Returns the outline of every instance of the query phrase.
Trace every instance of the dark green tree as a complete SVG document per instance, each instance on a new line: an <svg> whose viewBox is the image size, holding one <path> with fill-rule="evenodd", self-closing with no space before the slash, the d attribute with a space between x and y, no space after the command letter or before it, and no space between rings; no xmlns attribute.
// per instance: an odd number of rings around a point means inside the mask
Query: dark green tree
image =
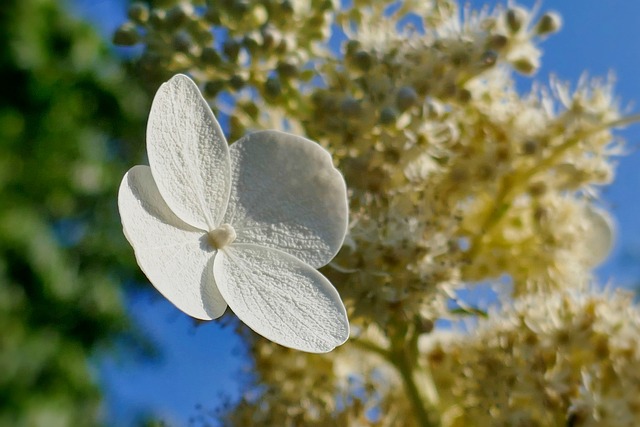
<svg viewBox="0 0 640 427"><path fill-rule="evenodd" d="M100 424L100 393L88 359L105 347L128 325L119 285L138 271L131 268L134 260L122 234L116 207L117 188L126 168L138 160L143 148L143 116L147 108L147 98L131 81L109 52L105 42L86 24L73 19L57 0L4 0L0 9L0 211L0 426L87 426Z"/></svg>

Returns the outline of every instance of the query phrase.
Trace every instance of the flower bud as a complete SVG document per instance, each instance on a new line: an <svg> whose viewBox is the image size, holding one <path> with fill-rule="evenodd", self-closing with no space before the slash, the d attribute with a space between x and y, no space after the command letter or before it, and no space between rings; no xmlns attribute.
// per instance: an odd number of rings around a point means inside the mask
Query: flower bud
<svg viewBox="0 0 640 427"><path fill-rule="evenodd" d="M172 29L177 29L184 25L189 19L193 12L192 6L185 4L179 4L170 9L167 13L166 18L167 25Z"/></svg>
<svg viewBox="0 0 640 427"><path fill-rule="evenodd" d="M372 55L365 51L362 50L355 53L353 57L354 64L359 70L364 71L368 71L372 67L373 63L373 59Z"/></svg>
<svg viewBox="0 0 640 427"><path fill-rule="evenodd" d="M506 13L506 20L507 26L512 33L516 33L520 31L524 24L527 18L527 13L524 9L520 8L509 8Z"/></svg>
<svg viewBox="0 0 640 427"><path fill-rule="evenodd" d="M149 19L149 24L156 29L161 29L165 27L166 23L166 14L164 10L160 9L155 9L151 11Z"/></svg>
<svg viewBox="0 0 640 427"><path fill-rule="evenodd" d="M149 17L149 9L147 5L141 2L133 2L129 7L127 13L129 18L133 21L137 23L142 24L146 23Z"/></svg>
<svg viewBox="0 0 640 427"><path fill-rule="evenodd" d="M379 120L380 124L385 125L390 125L396 122L398 117L398 112L395 108L391 107L385 107L380 111Z"/></svg>
<svg viewBox="0 0 640 427"><path fill-rule="evenodd" d="M224 81L220 80L213 80L205 83L204 89L205 95L209 98L213 98L217 96L225 87Z"/></svg>
<svg viewBox="0 0 640 427"><path fill-rule="evenodd" d="M208 65L219 65L222 60L217 50L211 47L206 47L202 49L201 58L204 63Z"/></svg>
<svg viewBox="0 0 640 427"><path fill-rule="evenodd" d="M416 92L411 86L405 86L400 88L396 94L395 103L399 111L405 111L416 103L418 99L418 96Z"/></svg>
<svg viewBox="0 0 640 427"><path fill-rule="evenodd" d="M131 23L123 23L115 32L113 36L113 43L120 46L131 46L135 45L140 42L140 36L135 25Z"/></svg>
<svg viewBox="0 0 640 427"><path fill-rule="evenodd" d="M207 46L211 44L214 40L214 35L209 24L203 20L198 18L190 21L187 25L187 30L190 35L195 42L201 46Z"/></svg>
<svg viewBox="0 0 640 427"><path fill-rule="evenodd" d="M229 38L224 41L222 48L224 53L231 61L235 62L238 58L241 46L236 40Z"/></svg>
<svg viewBox="0 0 640 427"><path fill-rule="evenodd" d="M249 11L250 7L249 1L245 0L232 0L230 9L231 13L237 15L237 16L241 16L245 14Z"/></svg>
<svg viewBox="0 0 640 427"><path fill-rule="evenodd" d="M424 334L432 332L435 326L435 324L433 320L432 319L424 318L421 316L417 316L417 323L419 331L419 332Z"/></svg>
<svg viewBox="0 0 640 427"><path fill-rule="evenodd" d="M279 75L283 78L292 78L298 75L298 68L293 62L289 61L279 61L277 65L277 71Z"/></svg>
<svg viewBox="0 0 640 427"><path fill-rule="evenodd" d="M213 6L209 6L203 15L206 21L214 25L221 25L220 14L217 8Z"/></svg>
<svg viewBox="0 0 640 427"><path fill-rule="evenodd" d="M526 75L530 75L534 73L538 68L538 64L529 58L525 57L514 60L511 63L515 70L521 73Z"/></svg>
<svg viewBox="0 0 640 427"><path fill-rule="evenodd" d="M490 49L497 50L503 49L508 43L509 39L505 35L499 34L493 34L489 39L487 43L487 47Z"/></svg>
<svg viewBox="0 0 640 427"><path fill-rule="evenodd" d="M562 24L562 19L560 15L554 12L548 12L542 16L535 26L534 33L539 36L545 35L557 32L561 28Z"/></svg>
<svg viewBox="0 0 640 427"><path fill-rule="evenodd" d="M278 30L268 25L261 29L262 45L265 49L269 50L275 46L280 42L281 38Z"/></svg>
<svg viewBox="0 0 640 427"><path fill-rule="evenodd" d="M289 0L284 0L280 5L280 10L284 17L285 16L292 15L295 11L295 10L291 1Z"/></svg>
<svg viewBox="0 0 640 427"><path fill-rule="evenodd" d="M264 85L264 90L267 97L273 98L277 97L281 94L282 90L282 85L277 77L271 76L266 81Z"/></svg>
<svg viewBox="0 0 640 427"><path fill-rule="evenodd" d="M229 85L235 90L239 90L243 88L246 83L245 79L240 75L236 74L231 77L229 81Z"/></svg>
<svg viewBox="0 0 640 427"><path fill-rule="evenodd" d="M354 55L361 48L361 44L359 41L355 40L349 40L349 41L345 43L345 55L350 56Z"/></svg>
<svg viewBox="0 0 640 427"><path fill-rule="evenodd" d="M253 54L257 51L260 46L260 44L254 34L248 34L244 36L242 40L242 44L246 49L249 53Z"/></svg>
<svg viewBox="0 0 640 427"><path fill-rule="evenodd" d="M190 51L193 45L192 41L190 37L187 33L182 31L174 35L172 41L172 45L175 50L180 52L187 53Z"/></svg>

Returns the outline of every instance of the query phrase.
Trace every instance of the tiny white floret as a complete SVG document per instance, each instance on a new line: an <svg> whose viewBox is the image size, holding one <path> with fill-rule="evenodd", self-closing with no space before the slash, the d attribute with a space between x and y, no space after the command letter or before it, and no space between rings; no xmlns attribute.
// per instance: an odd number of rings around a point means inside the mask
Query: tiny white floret
<svg viewBox="0 0 640 427"><path fill-rule="evenodd" d="M342 246L347 229L348 213L346 186L341 173L334 168L330 154L315 142L293 135L276 131L263 131L250 134L229 146L216 119L193 81L184 75L177 75L159 88L152 105L147 130L147 149L150 166L135 166L124 175L119 191L118 202L124 233L134 250L137 262L155 288L184 313L207 321L221 316L228 305L241 320L256 332L281 345L309 352L327 352L346 341L349 335L349 325L345 308L336 289L317 269L330 261Z"/></svg>

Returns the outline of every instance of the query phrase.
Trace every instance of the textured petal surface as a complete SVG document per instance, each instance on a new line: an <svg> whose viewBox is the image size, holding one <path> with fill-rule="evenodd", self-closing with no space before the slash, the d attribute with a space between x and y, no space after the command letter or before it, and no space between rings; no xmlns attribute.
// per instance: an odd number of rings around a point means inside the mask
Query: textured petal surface
<svg viewBox="0 0 640 427"><path fill-rule="evenodd" d="M334 168L329 153L316 143L300 137L276 131L264 131L250 134L230 146L232 186L228 210L223 222L232 224L236 230L238 243L252 243L279 249L295 256L314 267L324 266L333 258L343 243L347 228L348 208L345 182L339 171Z"/></svg>
<svg viewBox="0 0 640 427"><path fill-rule="evenodd" d="M221 316L226 308L226 304L216 286L213 274L213 262L215 251L209 246L204 232L185 223L176 216L163 200L153 179L150 168L146 166L135 166L125 174L119 190L118 203L125 235L135 251L137 262L152 284L170 301L182 311L195 318L207 320Z"/></svg>
<svg viewBox="0 0 640 427"><path fill-rule="evenodd" d="M214 273L221 292L230 307L241 320L257 333L281 345L303 351L320 353L329 351L345 342L349 334L349 326L344 306L337 291L327 279L309 265L286 253L261 246L245 244L233 244L217 252L214 263Z"/></svg>
<svg viewBox="0 0 640 427"><path fill-rule="evenodd" d="M194 82L184 75L177 75L162 85L157 92L152 105L147 128L147 150L154 179L165 201L178 217L192 226L212 231L219 224L226 209L230 186L230 171L228 146L218 123Z"/></svg>

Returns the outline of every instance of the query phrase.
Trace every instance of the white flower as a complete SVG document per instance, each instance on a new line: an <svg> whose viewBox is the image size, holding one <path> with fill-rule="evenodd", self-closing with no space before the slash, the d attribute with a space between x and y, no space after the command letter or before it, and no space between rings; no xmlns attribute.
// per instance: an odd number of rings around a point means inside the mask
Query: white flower
<svg viewBox="0 0 640 427"><path fill-rule="evenodd" d="M228 305L240 319L256 332L281 345L309 352L327 352L346 341L350 332L346 312L337 290L316 269L328 263L341 247L347 230L348 210L345 181L334 167L329 153L317 144L304 138L276 131L264 131L251 134L228 146L219 125L195 84L185 75L176 75L158 90L152 105L147 130L147 148L150 166L136 166L127 172L120 186L118 203L125 235L134 249L138 264L155 287L178 308L194 318L209 320L221 316Z"/></svg>

